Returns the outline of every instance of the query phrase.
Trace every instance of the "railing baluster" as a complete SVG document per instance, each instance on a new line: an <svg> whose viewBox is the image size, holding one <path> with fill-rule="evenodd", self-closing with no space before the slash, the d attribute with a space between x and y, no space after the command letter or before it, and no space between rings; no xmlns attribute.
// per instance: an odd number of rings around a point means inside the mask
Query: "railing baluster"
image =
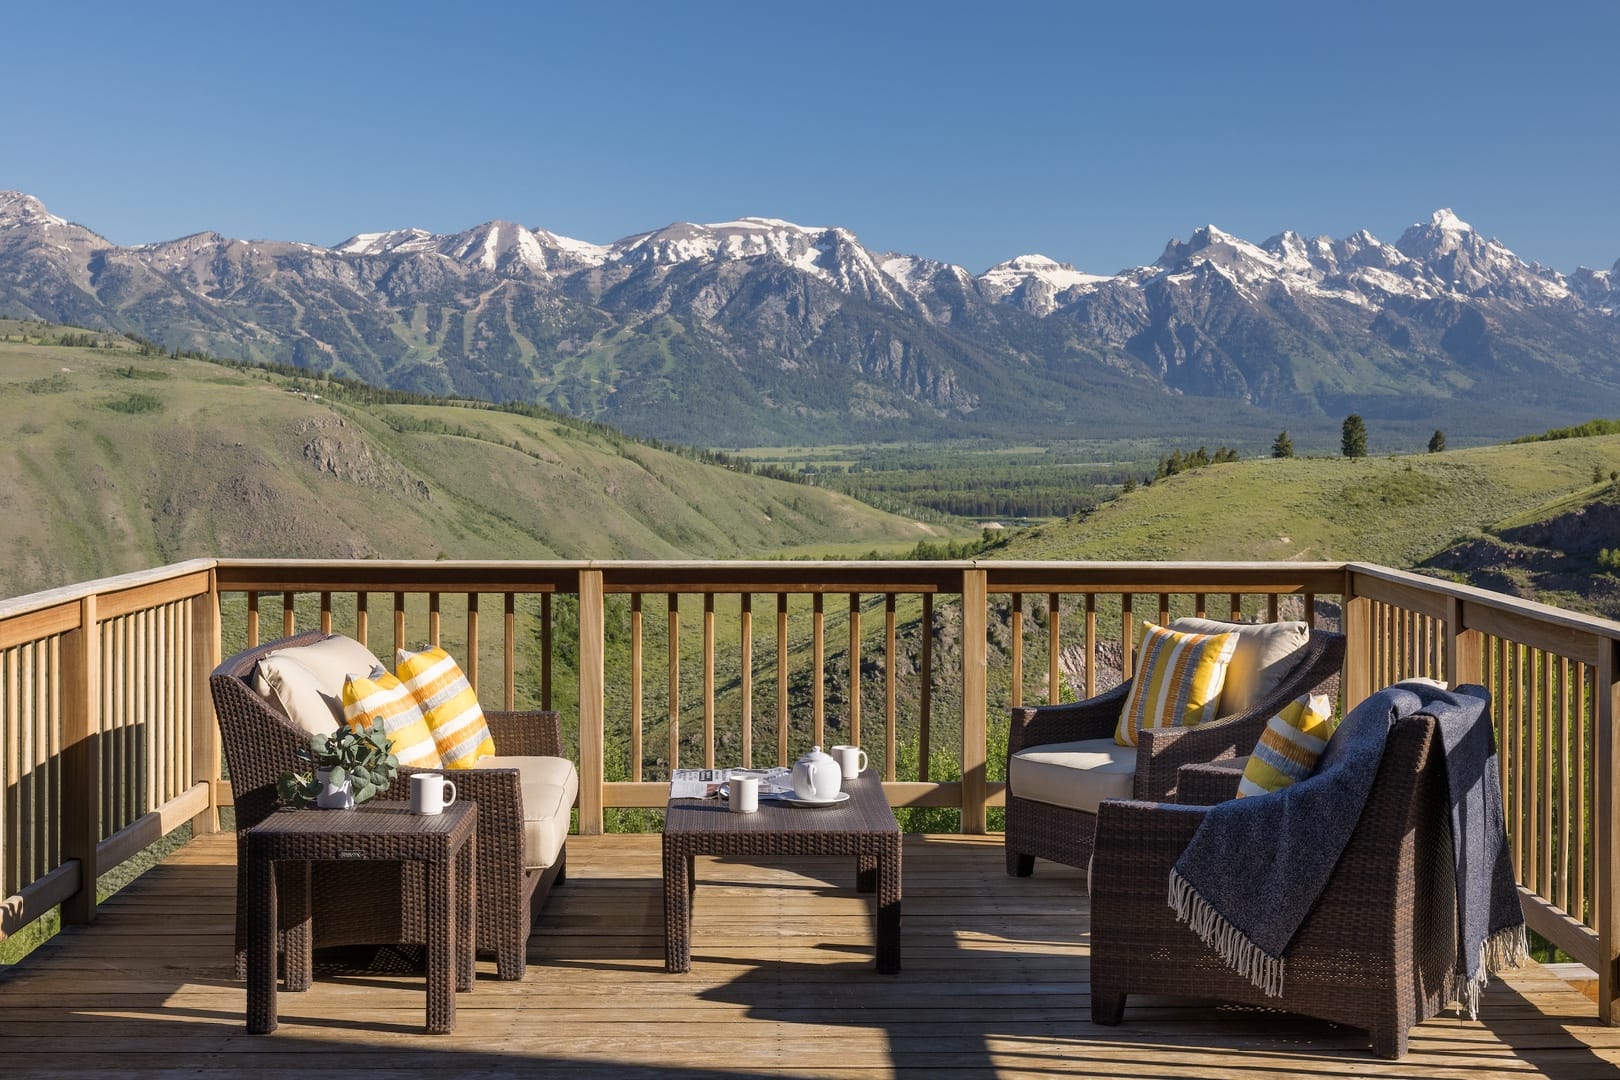
<svg viewBox="0 0 1620 1080"><path fill-rule="evenodd" d="M1593 861L1588 857L1589 817L1594 808L1589 740L1591 736L1590 703L1594 684L1592 671L1586 663L1576 663L1574 674L1575 701L1574 714L1575 775L1578 779L1574 823L1576 861L1572 913L1579 921L1589 924L1593 921L1588 909L1589 879Z"/></svg>
<svg viewBox="0 0 1620 1080"><path fill-rule="evenodd" d="M825 747L824 737L825 717L825 634L824 595L817 591L813 596L812 629L812 725L811 740L813 745Z"/></svg>
<svg viewBox="0 0 1620 1080"><path fill-rule="evenodd" d="M1206 594L1202 592L1196 592L1194 595L1194 613L1196 618L1206 618Z"/></svg>
<svg viewBox="0 0 1620 1080"><path fill-rule="evenodd" d="M1122 593L1120 597L1121 601L1121 611L1122 679L1128 680L1133 677L1134 654L1136 642L1136 629L1133 623L1133 596L1129 593Z"/></svg>
<svg viewBox="0 0 1620 1080"><path fill-rule="evenodd" d="M1170 621L1170 594L1161 592L1158 597L1159 610L1157 616L1157 625L1163 626L1167 626Z"/></svg>
<svg viewBox="0 0 1620 1080"><path fill-rule="evenodd" d="M789 758L789 688L788 661L789 639L788 598L787 593L778 593L777 598L776 650L777 728L777 765L787 765Z"/></svg>
<svg viewBox="0 0 1620 1080"><path fill-rule="evenodd" d="M984 834L987 830L987 662L988 610L987 571L975 569L964 572L961 592L963 669L962 674L963 721L961 756L962 766L962 793L961 830L969 834Z"/></svg>
<svg viewBox="0 0 1620 1080"><path fill-rule="evenodd" d="M1558 840L1558 893L1551 898L1567 911L1573 910L1571 902L1571 841L1573 832L1572 809L1577 803L1571 789L1574 777L1568 769L1574 757L1570 745L1570 661L1560 656L1557 660L1554 702L1558 749L1560 806Z"/></svg>
<svg viewBox="0 0 1620 1080"><path fill-rule="evenodd" d="M642 782L643 775L643 594L636 592L631 595L630 630L631 657L630 662L631 725L630 730L630 777L633 782Z"/></svg>
<svg viewBox="0 0 1620 1080"><path fill-rule="evenodd" d="M393 642L391 651L388 655L382 658L386 664L395 661L399 650L406 648L406 615L407 593L399 591L393 593Z"/></svg>
<svg viewBox="0 0 1620 1080"><path fill-rule="evenodd" d="M885 754L884 779L890 781L896 780L897 732L897 595L891 592L885 595Z"/></svg>
<svg viewBox="0 0 1620 1080"><path fill-rule="evenodd" d="M323 634L331 634L333 625L332 612L332 593L328 591L321 591L319 601L320 628Z"/></svg>
<svg viewBox="0 0 1620 1080"><path fill-rule="evenodd" d="M541 709L548 711L553 710L553 597L550 591L541 594Z"/></svg>
<svg viewBox="0 0 1620 1080"><path fill-rule="evenodd" d="M754 759L753 736L753 709L752 594L745 591L739 597L739 615L740 743L740 761L745 768L752 768Z"/></svg>
<svg viewBox="0 0 1620 1080"><path fill-rule="evenodd" d="M260 595L258 591L252 591L247 594L246 633L246 648L256 647L260 642L260 616L259 611Z"/></svg>
<svg viewBox="0 0 1620 1080"><path fill-rule="evenodd" d="M466 596L466 640L465 653L466 663L465 674L476 697L479 689L479 657L480 651L479 628L479 594L470 591Z"/></svg>
<svg viewBox="0 0 1620 1080"><path fill-rule="evenodd" d="M1553 700L1553 668L1551 655L1537 649L1538 672L1537 689L1538 734L1541 746L1541 787L1539 793L1541 850L1540 893L1552 900L1556 894L1554 875L1556 840L1554 831L1556 739L1557 731L1552 714Z"/></svg>
<svg viewBox="0 0 1620 1080"><path fill-rule="evenodd" d="M922 603L919 672L919 728L918 737L919 781L928 781L931 775L932 647L934 612L934 599L932 593L924 593Z"/></svg>
<svg viewBox="0 0 1620 1080"><path fill-rule="evenodd" d="M1227 622L1243 622L1243 595L1238 592L1233 592L1229 594L1229 610Z"/></svg>
<svg viewBox="0 0 1620 1080"><path fill-rule="evenodd" d="M679 765L680 659L679 634L679 594L671 592L668 596L667 613L667 634L668 652L667 675L667 697L668 713L667 736L668 769L672 773Z"/></svg>
<svg viewBox="0 0 1620 1080"><path fill-rule="evenodd" d="M440 593L436 591L430 591L428 595L428 644L434 648L440 647L441 639L441 626Z"/></svg>
<svg viewBox="0 0 1620 1080"><path fill-rule="evenodd" d="M715 635L714 593L706 591L703 595L702 631L703 698L702 705L703 729L703 767L708 768L715 767Z"/></svg>
<svg viewBox="0 0 1620 1080"><path fill-rule="evenodd" d="M1047 660L1048 664L1047 681L1047 704L1057 704L1062 702L1061 683L1061 599L1058 593L1048 593L1047 630Z"/></svg>
<svg viewBox="0 0 1620 1080"><path fill-rule="evenodd" d="M296 606L297 594L290 590L284 590L282 596L283 605L282 618L282 637L291 636L297 632L296 623Z"/></svg>
<svg viewBox="0 0 1620 1080"><path fill-rule="evenodd" d="M356 593L355 598L356 607L355 618L355 637L363 645L367 645L369 636L368 593L362 590Z"/></svg>
<svg viewBox="0 0 1620 1080"><path fill-rule="evenodd" d="M604 791L606 756L605 703L605 649L606 633L604 577L600 569L584 569L579 572L577 582L578 620L578 688L580 783L578 810L579 829L582 834L600 835L604 828Z"/></svg>
<svg viewBox="0 0 1620 1080"><path fill-rule="evenodd" d="M860 594L852 592L849 596L849 686L848 742L852 745L861 745L861 677L862 655Z"/></svg>
<svg viewBox="0 0 1620 1080"><path fill-rule="evenodd" d="M1084 698L1096 697L1096 661L1097 657L1096 622L1096 593L1087 593L1085 597L1084 646L1084 673L1085 685Z"/></svg>
<svg viewBox="0 0 1620 1080"><path fill-rule="evenodd" d="M1023 641L1023 598L1021 593L1011 593L1009 610L1010 686L1010 706L1016 708L1023 705L1024 652Z"/></svg>
<svg viewBox="0 0 1620 1080"><path fill-rule="evenodd" d="M503 599L503 710L512 712L515 708L516 662L516 627L515 592L505 592Z"/></svg>

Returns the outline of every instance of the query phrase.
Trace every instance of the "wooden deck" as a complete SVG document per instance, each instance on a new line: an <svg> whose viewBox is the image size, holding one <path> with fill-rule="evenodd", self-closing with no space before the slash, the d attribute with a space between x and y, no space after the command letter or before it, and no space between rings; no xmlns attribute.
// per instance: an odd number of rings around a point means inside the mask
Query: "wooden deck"
<svg viewBox="0 0 1620 1080"><path fill-rule="evenodd" d="M0 1075L9 1078L102 1075L333 1077L693 1076L772 1077L984 1076L1211 1077L1620 1077L1620 1030L1598 1026L1593 1004L1537 965L1491 987L1480 1023L1442 1016L1413 1031L1409 1057L1392 1063L1371 1058L1362 1032L1265 1012L1132 998L1123 1027L1101 1028L1089 1022L1086 904L1081 874L1042 862L1031 880L1005 877L999 837L907 837L905 852L904 971L893 977L873 970L871 898L853 892L853 866L821 859L759 867L700 858L691 974L664 973L658 836L572 837L569 884L553 894L532 942L525 981L499 983L486 960L476 990L459 998L459 1029L449 1037L422 1034L424 998L420 976L320 978L308 994L280 994L281 1028L271 1036L245 1034L245 987L231 979L232 841L224 835L193 842L107 902L96 925L70 930L0 977Z"/></svg>

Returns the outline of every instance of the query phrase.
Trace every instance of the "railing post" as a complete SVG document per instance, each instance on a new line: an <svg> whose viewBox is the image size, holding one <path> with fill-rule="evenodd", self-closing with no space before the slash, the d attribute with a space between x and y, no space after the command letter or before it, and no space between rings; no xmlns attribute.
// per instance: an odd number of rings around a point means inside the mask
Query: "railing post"
<svg viewBox="0 0 1620 1080"><path fill-rule="evenodd" d="M987 831L987 730L988 725L987 674L988 599L986 570L964 570L962 586L963 700L962 753L962 829L963 833L982 834Z"/></svg>
<svg viewBox="0 0 1620 1080"><path fill-rule="evenodd" d="M89 923L95 918L97 899L99 821L101 804L98 717L99 703L100 643L96 596L92 594L80 600L79 627L62 635L61 660L63 785L61 838L63 859L79 861L78 890L60 906L63 923Z"/></svg>
<svg viewBox="0 0 1620 1080"><path fill-rule="evenodd" d="M1444 646L1444 659L1447 681L1453 686L1461 684L1481 684L1484 677L1483 650L1483 635L1478 631L1464 628L1464 603L1460 597L1447 597L1446 628Z"/></svg>
<svg viewBox="0 0 1620 1080"><path fill-rule="evenodd" d="M1369 598L1354 595L1354 573L1346 570L1343 594L1342 628L1347 640L1342 687L1346 713L1372 694L1373 649L1372 602Z"/></svg>
<svg viewBox="0 0 1620 1080"><path fill-rule="evenodd" d="M579 571L578 586L579 730L580 778L579 832L588 835L602 834L604 827L605 730L605 601L602 570Z"/></svg>
<svg viewBox="0 0 1620 1080"><path fill-rule="evenodd" d="M1620 713L1620 641L1603 640L1599 651L1594 692L1594 721L1596 725L1594 814L1597 867L1597 922L1599 953L1598 1009L1601 1021L1610 1025L1620 1023L1620 935L1620 845L1616 782L1620 772L1620 742L1614 729Z"/></svg>
<svg viewBox="0 0 1620 1080"><path fill-rule="evenodd" d="M220 743L209 683L210 674L221 660L221 640L217 572L210 570L208 591L193 598L191 605L190 653L191 658L190 687L192 718L192 777L207 782L209 790L208 808L191 819L194 836L219 832L219 786L223 781L220 764Z"/></svg>

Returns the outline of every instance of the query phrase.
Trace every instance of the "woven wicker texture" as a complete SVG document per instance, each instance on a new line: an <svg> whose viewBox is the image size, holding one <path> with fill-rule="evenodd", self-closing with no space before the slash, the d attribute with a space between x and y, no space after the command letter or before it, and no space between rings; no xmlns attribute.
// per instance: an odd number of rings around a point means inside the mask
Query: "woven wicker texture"
<svg viewBox="0 0 1620 1080"><path fill-rule="evenodd" d="M869 770L842 785L852 798L834 807L802 808L762 797L757 813L733 814L724 800L675 799L668 803L662 843L667 971L690 971L692 903L696 885L692 867L696 855L765 859L788 856L853 856L856 862L858 892L877 892L876 955L878 972L893 973L900 971L901 867L901 835L876 773Z"/></svg>
<svg viewBox="0 0 1620 1080"><path fill-rule="evenodd" d="M1391 732L1374 786L1354 832L1318 903L1289 946L1283 997L1268 997L1245 977L1231 970L1178 918L1167 903L1168 872L1203 818L1200 813L1138 802L1106 802L1100 809L1091 881L1091 966L1093 1019L1100 1024L1120 1023L1127 994L1175 994L1286 1010L1369 1030L1374 1053L1391 1059L1405 1054L1409 1027L1435 1014L1453 999L1457 924L1447 785L1436 722L1421 714L1398 722Z"/></svg>
<svg viewBox="0 0 1620 1080"><path fill-rule="evenodd" d="M399 804L372 804L352 810L294 810L275 813L247 831L247 1029L254 1034L270 1033L277 1027L276 985L277 925L285 921L297 928L286 948L286 981L288 991L308 989L310 972L309 893L301 888L279 889L278 863L288 863L291 884L302 886L311 879L306 870L320 861L336 861L365 871L383 862L418 864L425 882L423 916L426 932L427 972L426 1030L440 1035L455 1030L456 992L473 989L476 910L476 803L453 805L440 815L420 817Z"/></svg>
<svg viewBox="0 0 1620 1080"><path fill-rule="evenodd" d="M1270 718L1286 703L1307 692L1325 693L1336 700L1346 641L1340 633L1312 630L1302 661L1275 692L1246 711L1191 728L1142 729L1138 734L1137 768L1133 790L1134 798L1147 801L1168 800L1174 795L1180 766L1249 754ZM1084 868L1090 859L1097 815L1020 798L1008 784L1005 840L1008 873L1019 877L1031 874L1035 857ZM1029 746L1111 737L1132 684L1128 681L1110 692L1075 704L1013 708L1008 745L1008 757Z"/></svg>
<svg viewBox="0 0 1620 1080"><path fill-rule="evenodd" d="M233 791L238 842L236 970L239 979L246 973L246 831L273 813L277 806L276 781L282 772L300 767L296 751L308 745L309 735L254 692L250 684L257 661L268 652L321 640L324 635L315 631L261 644L224 660L210 676L210 686ZM494 954L500 979L523 978L526 944L532 922L550 888L566 878L566 847L548 870L525 870L523 809L519 773L512 769L483 769L457 772L458 798L478 803L478 950ZM424 878L419 865L403 863L361 868L339 864L322 864L311 869L314 947L362 944L426 944ZM500 753L508 755L565 756L559 718L555 712L491 712L485 715ZM407 800L412 769L402 767L393 785L378 800ZM378 904L378 895L399 895L399 904ZM288 910L286 885L282 885L282 912ZM289 929L283 914L281 931Z"/></svg>

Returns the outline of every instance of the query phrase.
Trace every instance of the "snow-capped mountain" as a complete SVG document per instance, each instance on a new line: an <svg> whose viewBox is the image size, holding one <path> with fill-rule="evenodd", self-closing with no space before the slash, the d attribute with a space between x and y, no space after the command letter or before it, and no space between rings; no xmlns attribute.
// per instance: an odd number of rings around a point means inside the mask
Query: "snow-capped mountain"
<svg viewBox="0 0 1620 1080"><path fill-rule="evenodd" d="M141 247L119 247L19 192L0 192L0 313L128 330L171 345L333 369L396 386L498 399L536 400L655 436L702 442L891 437L952 429L1000 432L1038 421L1066 432L1167 409L1207 415L1197 397L1326 421L1349 410L1422 424L1457 411L1465 423L1502 425L1505 410L1557 421L1620 408L1620 267L1563 274L1526 261L1444 209L1387 243L1364 230L1338 240L1284 232L1257 244L1208 225L1169 242L1154 263L1103 275L1028 253L978 273L921 255L869 251L851 230L753 216L708 225L681 222L600 245L528 225L494 220L451 235L410 228L357 234L334 246L235 240L210 231Z"/></svg>

